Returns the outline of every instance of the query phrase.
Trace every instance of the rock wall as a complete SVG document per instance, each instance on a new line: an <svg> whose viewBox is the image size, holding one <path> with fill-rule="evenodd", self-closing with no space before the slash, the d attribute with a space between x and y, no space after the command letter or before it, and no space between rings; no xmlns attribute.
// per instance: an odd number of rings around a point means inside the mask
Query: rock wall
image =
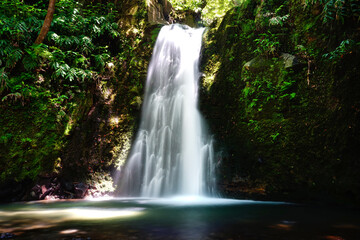
<svg viewBox="0 0 360 240"><path fill-rule="evenodd" d="M357 205L360 199L359 171L359 112L360 96L356 90L359 86L359 47L354 44L342 53L337 54L343 43L359 41L359 35L356 30L357 22L348 23L347 27L336 21L329 24L324 24L319 11L299 5L296 1L273 3L269 6L263 1L245 1L242 5L229 11L221 21L212 24L205 37L202 65L204 71L201 107L218 141L218 149L223 152L219 173L219 187L225 196L302 201L320 201L334 203Z"/></svg>

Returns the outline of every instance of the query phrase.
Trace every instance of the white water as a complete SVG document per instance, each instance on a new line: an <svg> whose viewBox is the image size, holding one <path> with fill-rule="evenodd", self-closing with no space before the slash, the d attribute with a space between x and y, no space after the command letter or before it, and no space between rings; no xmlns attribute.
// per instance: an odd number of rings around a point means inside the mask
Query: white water
<svg viewBox="0 0 360 240"><path fill-rule="evenodd" d="M179 195L196 196L213 195L215 181L213 160L214 156L212 142L205 129L202 117L197 107L198 97L198 80L200 75L198 67L202 36L204 29L193 29L186 26L176 24L162 27L158 37L148 71L144 101L142 108L141 123L125 167L122 171L120 186L121 195L129 196L158 197Z"/></svg>

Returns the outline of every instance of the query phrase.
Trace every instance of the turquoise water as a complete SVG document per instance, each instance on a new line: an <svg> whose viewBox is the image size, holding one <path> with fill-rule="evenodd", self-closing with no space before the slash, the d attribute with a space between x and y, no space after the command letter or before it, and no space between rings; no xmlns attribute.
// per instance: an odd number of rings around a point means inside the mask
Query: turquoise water
<svg viewBox="0 0 360 240"><path fill-rule="evenodd" d="M360 239L360 213L351 210L309 206L277 202L267 202L206 198L184 198L158 199L131 198L125 199L113 199L96 201L80 200L52 201L41 201L0 205L0 233L14 233L14 239L235 239L245 240L256 239L322 239L337 240Z"/></svg>

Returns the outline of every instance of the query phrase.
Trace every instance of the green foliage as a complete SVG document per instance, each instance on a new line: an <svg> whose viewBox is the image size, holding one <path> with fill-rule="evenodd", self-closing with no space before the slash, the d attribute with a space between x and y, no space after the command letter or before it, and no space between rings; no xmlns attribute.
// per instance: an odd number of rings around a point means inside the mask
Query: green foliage
<svg viewBox="0 0 360 240"><path fill-rule="evenodd" d="M3 90L7 87L9 79L7 73L5 71L5 67L4 67L0 69L0 94L1 94Z"/></svg>
<svg viewBox="0 0 360 240"><path fill-rule="evenodd" d="M257 118L259 114L266 115L270 109L276 109L277 112L282 113L287 113L289 104L296 98L295 85L296 81L292 78L293 74L291 70L284 69L283 64L281 59L275 58L274 59L265 61L264 66L260 66L255 72L244 70L242 77L246 83L240 96L241 100L239 100L245 104L246 108L247 118L252 119Z"/></svg>
<svg viewBox="0 0 360 240"><path fill-rule="evenodd" d="M226 12L232 8L237 5L243 4L249 2L246 0L235 0L237 1L229 0L214 0L210 1L198 0L170 0L173 7L178 11L186 11L191 10L197 13L201 12L202 16L202 20L207 24L209 24L215 20L220 18L224 16Z"/></svg>
<svg viewBox="0 0 360 240"><path fill-rule="evenodd" d="M40 173L53 171L55 160L63 144L65 131L68 135L75 122L83 116L83 110L79 111L79 101L92 98L94 87L99 79L103 78L110 79L107 66L111 62L117 62L118 53L125 48L129 50L123 55L127 62L127 57L131 50L132 40L120 32L116 18L118 14L112 3L104 4L80 3L68 0L57 1L56 10L49 34L43 44L37 45L33 44L42 25L46 14L46 6L41 3L29 5L19 0L5 0L0 3L0 110L2 128L0 132L0 181L15 179L19 181L28 178L34 178ZM89 103L84 105L88 107Z"/></svg>
<svg viewBox="0 0 360 240"><path fill-rule="evenodd" d="M224 16L226 12L236 5L237 5L245 1L240 0L238 1L227 0L216 0L212 1L207 1L207 3L205 7L202 11L202 15L205 22L210 23L216 19L220 18Z"/></svg>
<svg viewBox="0 0 360 240"><path fill-rule="evenodd" d="M256 44L257 48L254 51L254 53L267 55L268 56L273 56L278 52L280 44L277 34L274 34L269 31L267 33L263 33L259 34L259 38L258 38L254 40Z"/></svg>
<svg viewBox="0 0 360 240"><path fill-rule="evenodd" d="M269 19L269 25L272 26L278 26L278 25L282 27L283 26L287 23L289 16L289 14L287 14L283 16L278 16L276 15L273 17ZM285 5L281 5L281 7L283 6ZM275 14L277 13L276 11Z"/></svg>
<svg viewBox="0 0 360 240"><path fill-rule="evenodd" d="M349 54L351 54L354 49L355 45L355 41L354 41L351 39L345 39L347 40L343 40L340 44L334 51L324 54L323 57L324 58L331 61L335 61L334 62L344 57L344 55Z"/></svg>
<svg viewBox="0 0 360 240"><path fill-rule="evenodd" d="M232 180L234 176L242 176L264 184L269 197L276 195L283 199L288 197L296 200L303 199L323 199L332 194L340 199L348 198L355 203L360 199L359 186L359 166L358 162L359 150L359 83L359 43L358 18L356 14L344 14L344 26L339 16L324 23L324 4L334 4L335 1L326 1L306 7L295 0L283 1L258 1L245 8L239 7L228 12L219 25L213 24L208 32L204 53L205 75L204 82L211 77L211 84L203 95L202 108L207 115L213 131L216 135L221 149L225 149L222 172L219 178L225 184L236 185ZM343 1L342 10L346 5L348 1Z"/></svg>
<svg viewBox="0 0 360 240"><path fill-rule="evenodd" d="M184 11L189 10L195 11L196 12L200 12L203 7L204 3L204 1L202 0L170 0L170 1L172 5L175 9L176 10Z"/></svg>
<svg viewBox="0 0 360 240"><path fill-rule="evenodd" d="M337 21L342 23L343 25L345 21L345 20L349 18L354 18L360 20L360 2L356 0L306 0L305 2L306 6L310 7L314 7L317 3L323 7L322 13L323 17L323 21L324 23L328 23Z"/></svg>
<svg viewBox="0 0 360 240"><path fill-rule="evenodd" d="M34 69L38 66L38 56L37 56L35 51L34 50L35 47L33 46L29 47L31 48L25 49L26 54L23 59L22 62L25 69L25 70L30 71Z"/></svg>

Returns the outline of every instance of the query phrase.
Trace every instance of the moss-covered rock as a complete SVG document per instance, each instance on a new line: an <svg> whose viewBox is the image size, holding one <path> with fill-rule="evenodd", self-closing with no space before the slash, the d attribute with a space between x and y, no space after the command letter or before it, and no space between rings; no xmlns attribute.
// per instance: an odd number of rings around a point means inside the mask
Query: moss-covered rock
<svg viewBox="0 0 360 240"><path fill-rule="evenodd" d="M359 189L359 177L355 172L360 169L357 164L359 139L355 138L359 133L358 107L360 102L359 93L353 92L359 86L359 47L353 44L359 40L355 25L351 24L340 30L341 23L335 22L330 25L324 25L319 11L301 6L293 1L268 3L255 1L249 5L245 4L229 11L220 24L213 24L205 37L205 44L203 54L203 87L201 106L218 141L218 147L223 153L219 179L222 191L227 195L240 197L251 195L247 189L265 189L265 195L255 195L263 198L297 200L318 200L330 202L357 204L360 200ZM237 188L236 178L242 179Z"/></svg>

